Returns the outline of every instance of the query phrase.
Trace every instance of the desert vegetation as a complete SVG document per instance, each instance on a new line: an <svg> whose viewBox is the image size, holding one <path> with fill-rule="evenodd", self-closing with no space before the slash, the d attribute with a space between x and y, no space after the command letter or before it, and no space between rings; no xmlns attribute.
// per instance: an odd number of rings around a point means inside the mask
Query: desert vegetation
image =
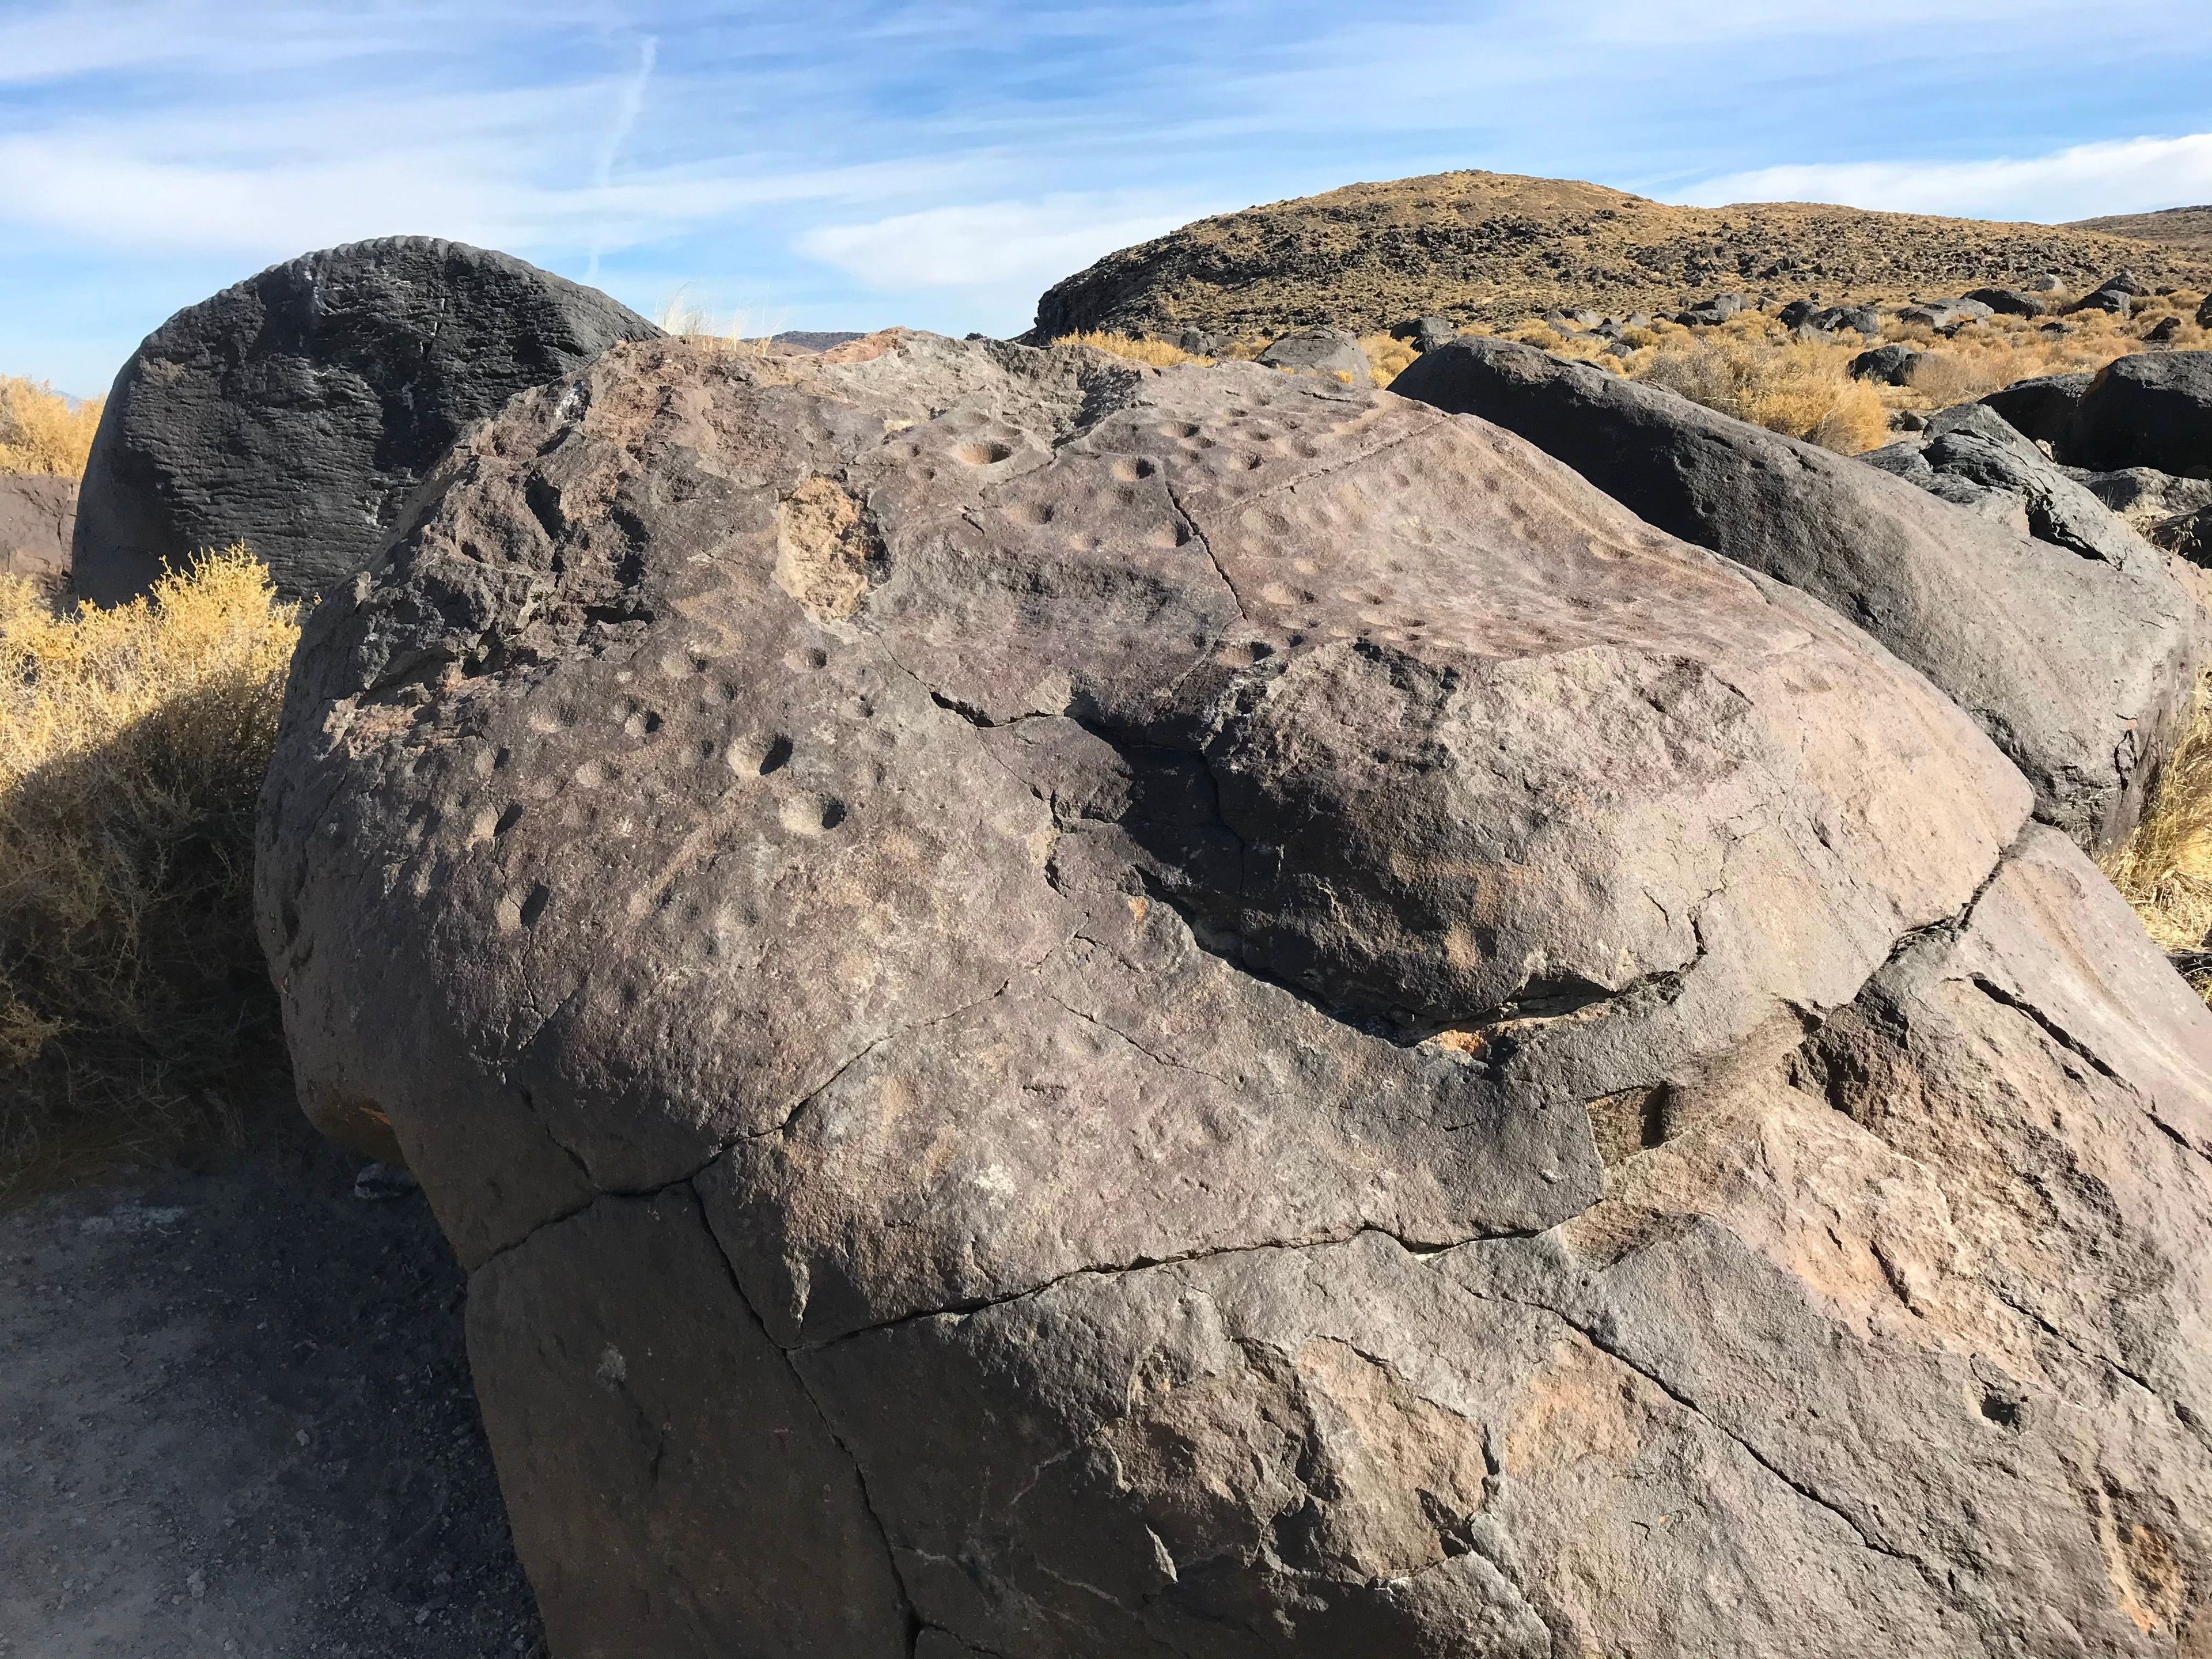
<svg viewBox="0 0 2212 1659"><path fill-rule="evenodd" d="M105 399L89 399L72 408L69 401L45 384L22 378L0 376L0 472L77 477L83 472Z"/></svg>
<svg viewBox="0 0 2212 1659"><path fill-rule="evenodd" d="M2212 953L2207 952L2207 939L2212 937L2212 685L2202 684L2191 729L2171 762L2158 802L2110 872L2155 941L2172 956L2202 996L2212 1003Z"/></svg>
<svg viewBox="0 0 2212 1659"><path fill-rule="evenodd" d="M275 1005L253 934L250 899L253 813L298 629L297 607L279 602L261 565L236 547L163 576L150 596L113 609L84 608L58 617L28 582L0 578L0 1197L87 1164L153 1152L213 1133L237 1133L240 1100L275 1028Z"/></svg>

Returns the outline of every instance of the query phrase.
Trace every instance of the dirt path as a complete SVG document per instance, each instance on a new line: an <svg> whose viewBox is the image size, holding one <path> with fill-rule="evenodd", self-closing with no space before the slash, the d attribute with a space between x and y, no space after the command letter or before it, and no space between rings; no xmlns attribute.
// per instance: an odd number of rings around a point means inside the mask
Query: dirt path
<svg viewBox="0 0 2212 1659"><path fill-rule="evenodd" d="M0 1215L0 1656L7 1659L486 1659L535 1650L538 1620L513 1553L467 1377L460 1330L464 1281L417 1193L374 1201L353 1196L358 1162L280 1121L254 1153L206 1173L129 1182L52 1198Z"/></svg>

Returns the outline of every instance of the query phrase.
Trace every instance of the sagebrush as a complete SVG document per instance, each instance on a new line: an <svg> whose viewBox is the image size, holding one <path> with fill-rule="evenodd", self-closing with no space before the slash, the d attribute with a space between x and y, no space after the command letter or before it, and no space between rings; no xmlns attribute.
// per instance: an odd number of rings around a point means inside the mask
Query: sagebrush
<svg viewBox="0 0 2212 1659"><path fill-rule="evenodd" d="M45 384L17 377L0 376L0 471L78 477L83 474L105 399L88 399L72 409L68 400Z"/></svg>
<svg viewBox="0 0 2212 1659"><path fill-rule="evenodd" d="M234 1126L238 1091L275 1031L275 1006L253 933L250 893L256 796L271 750L287 668L299 635L297 607L279 600L263 566L236 547L163 576L148 599L56 617L43 593L18 579L0 579L0 1196L66 1167L146 1151Z"/></svg>

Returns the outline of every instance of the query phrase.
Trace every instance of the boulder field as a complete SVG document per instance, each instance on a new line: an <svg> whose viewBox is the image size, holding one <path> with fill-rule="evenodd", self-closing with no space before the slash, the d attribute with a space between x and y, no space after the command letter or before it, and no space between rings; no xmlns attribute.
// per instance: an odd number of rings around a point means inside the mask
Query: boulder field
<svg viewBox="0 0 2212 1659"><path fill-rule="evenodd" d="M504 254L424 237L391 237L317 252L271 268L178 313L144 341L115 378L89 457L73 540L75 592L99 604L116 604L146 592L166 562L181 564L197 551L244 542L261 558L287 597L311 597L364 567L380 552L422 477L471 426L499 410L514 393L568 375L616 341L654 337L660 331L608 297Z"/></svg>
<svg viewBox="0 0 2212 1659"><path fill-rule="evenodd" d="M507 404L429 477L384 562L331 587L307 628L263 804L258 908L305 1100L325 1122L387 1121L471 1273L470 1353L516 1534L558 1659L752 1654L854 1659L2179 1655L2212 1644L2212 1020L1976 720L1826 603L1642 521L1559 460L1486 421L1256 364L1152 370L1093 353L889 333L802 359L633 343Z"/></svg>

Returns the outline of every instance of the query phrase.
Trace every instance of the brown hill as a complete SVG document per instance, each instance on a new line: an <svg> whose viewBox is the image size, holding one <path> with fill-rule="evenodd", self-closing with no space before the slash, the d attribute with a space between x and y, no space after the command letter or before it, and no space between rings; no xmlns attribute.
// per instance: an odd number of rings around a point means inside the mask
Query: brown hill
<svg viewBox="0 0 2212 1659"><path fill-rule="evenodd" d="M2065 228L2153 243L2180 250L2199 258L2212 259L2212 204L2169 209L2144 214L2102 216L2073 222Z"/></svg>
<svg viewBox="0 0 2212 1659"><path fill-rule="evenodd" d="M1802 204L1759 204L1707 210L1670 206L1590 184L1468 171L1363 185L1210 218L1109 256L1047 291L1038 304L1037 337L1095 329L1170 336L1187 326L1244 337L1324 321L1366 333L1424 313L1500 326L1552 307L1671 312L1718 289L1790 298L1817 292L1825 301L1938 297L1984 284L2018 284L2050 272L2077 291L2128 265L2155 285L2212 287L2212 257L2075 228L1989 222Z"/></svg>

